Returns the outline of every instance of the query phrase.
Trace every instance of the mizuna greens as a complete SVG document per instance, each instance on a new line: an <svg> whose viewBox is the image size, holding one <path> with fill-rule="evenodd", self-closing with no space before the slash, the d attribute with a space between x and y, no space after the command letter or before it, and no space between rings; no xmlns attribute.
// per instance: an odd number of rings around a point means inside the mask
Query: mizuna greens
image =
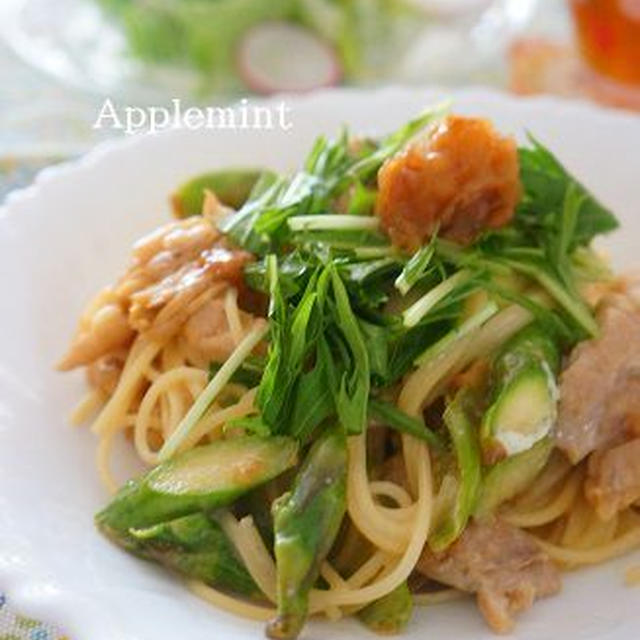
<svg viewBox="0 0 640 640"><path fill-rule="evenodd" d="M496 301L510 300L530 309L546 332L568 347L598 331L595 319L577 290L573 263L577 249L585 249L596 235L616 229L617 220L564 169L554 156L533 137L519 152L524 195L511 225L485 235L471 247L461 248L437 237L413 255L403 254L388 243L373 216L373 197L363 206L363 193L375 193L375 174L383 162L432 121L443 115L444 105L426 113L376 144L370 140L353 142L345 130L335 142L319 138L300 172L290 177L273 178L272 174L259 183L241 209L221 223L221 230L240 246L262 257L245 269L248 285L270 295L270 349L258 395L261 433L291 434L304 440L330 413L336 413L348 434L363 431L369 395L396 383L420 356L466 319L465 304L481 291L490 292ZM304 408L315 397L317 419L300 424L297 398ZM547 295L541 300L522 289L536 285ZM402 311L388 310L408 299L416 300ZM348 213L333 213L337 198ZM522 274L524 286L509 286ZM316 224L304 226L305 219Z"/></svg>
<svg viewBox="0 0 640 640"><path fill-rule="evenodd" d="M381 215L379 175L390 162L402 161L454 125L442 104L381 139L355 138L345 129L333 140L319 137L297 174L235 170L209 173L186 183L174 196L181 218L176 228L208 237L226 266L239 256L239 279L225 284L224 295L206 299L194 322L158 355L145 341L134 353L152 353L145 366L171 364L149 381L134 411L136 444L142 419L174 420L145 455L157 466L127 484L95 519L100 530L126 549L212 587L252 603L251 614L271 618L266 631L273 638L295 638L311 613L357 611L360 619L377 632L397 632L406 626L412 612L412 593L424 591L424 578L465 590L479 590L432 567L457 551L483 527L494 527L494 516L546 474L565 472L552 453L563 356L579 343L601 333L585 290L610 278L606 265L590 246L594 237L617 228L616 218L533 136L513 155L519 199L506 224L473 224L469 242L453 240L450 220L443 214L425 241L412 251L391 242ZM539 567L531 593L548 596L559 585L549 561L522 531L519 548L533 555L529 566ZM198 211L206 188L232 209L216 222L220 235ZM226 356L217 359L201 349L177 356L198 330ZM209 324L222 317L237 334L225 342ZM198 278L206 269L195 251L195 272L182 265L175 273ZM510 611L498 623L482 609L493 628L505 631ZM488 203L478 200L481 213L498 198L492 186ZM172 395L162 396L173 380L185 385ZM166 408L152 406L163 396Z"/></svg>

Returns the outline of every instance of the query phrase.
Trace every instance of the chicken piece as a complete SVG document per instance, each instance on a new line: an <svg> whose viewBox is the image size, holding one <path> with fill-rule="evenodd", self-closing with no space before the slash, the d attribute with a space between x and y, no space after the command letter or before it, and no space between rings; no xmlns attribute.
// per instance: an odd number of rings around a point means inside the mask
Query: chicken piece
<svg viewBox="0 0 640 640"><path fill-rule="evenodd" d="M589 458L587 479L585 483L585 494L587 498L593 505L599 517L603 520L609 520L619 511L633 504L640 499L640 439L635 439L602 452L596 452Z"/></svg>
<svg viewBox="0 0 640 640"><path fill-rule="evenodd" d="M572 352L568 366L561 375L559 412L555 435L557 446L565 452L574 465L592 452L625 441L633 424L640 416L640 312L621 304L610 305L602 309L598 317L602 333L599 338L581 343Z"/></svg>
<svg viewBox="0 0 640 640"><path fill-rule="evenodd" d="M177 331L183 323L211 298L214 292L212 286L217 282L224 282L238 286L242 286L243 267L252 258L248 252L231 250L221 247L213 247L202 252L198 258L186 264L180 269L148 287L132 294L129 318L132 326L139 332L148 332L151 339L165 339Z"/></svg>
<svg viewBox="0 0 640 640"><path fill-rule="evenodd" d="M145 236L135 243L132 254L132 263L126 274L120 281L116 291L121 297L126 298L136 292L153 284L178 271L186 264L198 258L203 251L210 249L219 238L219 233L209 221L201 217L192 217L165 225Z"/></svg>
<svg viewBox="0 0 640 640"><path fill-rule="evenodd" d="M523 531L498 520L471 522L458 540L445 551L435 554L426 546L416 567L417 571L430 578L464 591L476 592L478 606L490 627L501 634L513 629L513 615L531 607L535 599L556 593L561 585L559 573L547 555L537 545L534 539Z"/></svg>
<svg viewBox="0 0 640 640"><path fill-rule="evenodd" d="M488 120L455 116L450 116L441 122L433 125L425 135L414 141L384 164L378 174L379 193L376 208L381 224L396 245L412 251L425 243L437 229L442 237L466 244L471 242L484 231L507 224L511 219L521 194L517 148L514 138L499 135Z"/></svg>
<svg viewBox="0 0 640 640"><path fill-rule="evenodd" d="M104 289L88 307L83 315L69 351L58 365L62 371L86 365L128 346L137 332L146 333L151 339L164 340L177 332L188 318L216 294L221 293L228 283L244 290L243 267L252 258L249 253L229 249L223 246L219 233L210 222L200 217L193 217L166 225L146 236L134 245L131 266L115 287ZM93 373L94 377L99 375L97 368Z"/></svg>
<svg viewBox="0 0 640 640"><path fill-rule="evenodd" d="M236 345L229 324L225 310L224 299L217 298L209 301L190 317L184 326L182 333L192 360L199 362L223 362L230 356ZM253 321L251 316L245 312L239 311L241 324L245 328Z"/></svg>
<svg viewBox="0 0 640 640"><path fill-rule="evenodd" d="M127 346L134 337L134 331L128 322L126 310L112 291L107 289L99 294L97 301L91 302L91 313L85 313L80 321L78 329L66 354L57 365L59 370L64 371L89 364L107 354Z"/></svg>
<svg viewBox="0 0 640 640"><path fill-rule="evenodd" d="M105 395L110 396L115 390L126 361L127 353L125 349L102 356L90 364L87 369L87 378L90 385L95 389L101 390Z"/></svg>
<svg viewBox="0 0 640 640"><path fill-rule="evenodd" d="M132 327L141 332L149 332L151 338L162 340L175 333L186 320L211 298L213 292L211 288L214 282L225 281L240 286L242 282L242 269L251 257L249 253L231 250L219 245L219 234L210 221L196 216L166 225L142 239L134 246L132 266L119 284L117 292L130 300L129 319Z"/></svg>

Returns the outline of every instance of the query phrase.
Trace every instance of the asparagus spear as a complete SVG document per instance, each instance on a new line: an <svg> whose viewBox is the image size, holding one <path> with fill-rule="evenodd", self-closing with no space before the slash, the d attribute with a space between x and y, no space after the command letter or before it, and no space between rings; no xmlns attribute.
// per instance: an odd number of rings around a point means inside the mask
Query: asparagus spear
<svg viewBox="0 0 640 640"><path fill-rule="evenodd" d="M413 608L413 600L406 582L403 582L391 592L368 605L358 613L359 619L368 627L376 633L388 635L401 633L406 627L410 619Z"/></svg>
<svg viewBox="0 0 640 640"><path fill-rule="evenodd" d="M129 533L130 539L136 542L138 553L184 575L201 580L214 587L230 591L248 597L259 596L260 592L235 550L233 546L217 523L202 513L197 513L142 529L131 529Z"/></svg>
<svg viewBox="0 0 640 640"><path fill-rule="evenodd" d="M547 436L525 451L507 458L490 467L484 478L475 512L476 517L485 516L492 513L498 506L522 492L531 484L542 470L548 460L553 448L553 443L551 437Z"/></svg>
<svg viewBox="0 0 640 640"><path fill-rule="evenodd" d="M280 639L297 637L307 616L309 591L318 577L320 565L327 555L336 537L346 509L346 489L347 459L346 438L343 432L334 428L325 433L312 447L294 483L292 490L279 498L274 505L275 552L277 569L277 586L278 616L267 625L268 637Z"/></svg>
<svg viewBox="0 0 640 640"><path fill-rule="evenodd" d="M246 436L234 439L217 441L209 445L198 447L160 464L145 475L126 484L107 507L96 516L96 525L107 535L117 538L128 535L130 529L147 527L186 515L227 505L249 490L270 480L295 464L297 455L297 442L285 436L265 438L254 436Z"/></svg>
<svg viewBox="0 0 640 640"><path fill-rule="evenodd" d="M207 173L194 177L179 187L171 196L171 203L175 217L182 218L201 214L203 206L205 189L213 192L221 203L235 209L240 208L247 199L261 172L253 169L237 169L235 170L222 170Z"/></svg>
<svg viewBox="0 0 640 640"><path fill-rule="evenodd" d="M435 551L440 551L446 548L458 538L465 526L475 506L479 486L481 479L481 467L480 454L475 430L469 417L471 411L470 406L472 402L469 394L463 388L448 404L443 417L450 435L457 461L458 471L457 491L455 496L454 503L444 519L435 529L429 537L429 545Z"/></svg>
<svg viewBox="0 0 640 640"><path fill-rule="evenodd" d="M484 416L480 432L483 457L486 463L494 463L505 457L525 451L550 433L556 418L558 393L555 377L559 367L559 351L553 340L537 324L528 327L509 340L496 358L493 365L493 381L492 404Z"/></svg>

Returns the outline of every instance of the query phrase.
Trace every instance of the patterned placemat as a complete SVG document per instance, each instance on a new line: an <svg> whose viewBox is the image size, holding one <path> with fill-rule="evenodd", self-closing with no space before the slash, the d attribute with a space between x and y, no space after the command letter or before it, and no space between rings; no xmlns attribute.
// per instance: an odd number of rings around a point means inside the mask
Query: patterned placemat
<svg viewBox="0 0 640 640"><path fill-rule="evenodd" d="M69 637L64 634L54 627L21 615L17 614L9 609L6 605L6 598L0 593L0 640L69 640Z"/></svg>

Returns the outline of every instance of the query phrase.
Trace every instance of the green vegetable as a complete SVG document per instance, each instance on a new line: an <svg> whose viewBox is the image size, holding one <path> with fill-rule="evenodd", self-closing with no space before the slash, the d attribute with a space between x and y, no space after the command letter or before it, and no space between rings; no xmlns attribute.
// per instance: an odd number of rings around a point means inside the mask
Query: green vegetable
<svg viewBox="0 0 640 640"><path fill-rule="evenodd" d="M304 292L293 305L285 299L275 256L269 256L266 263L269 273L271 302L269 315L271 335L268 358L258 393L257 402L264 420L274 433L293 434L302 438L308 436L318 424L332 413L336 414L348 433L359 433L365 428L367 403L370 385L370 361L363 335L363 327L351 307L347 290L336 268L332 265L315 271L308 281ZM308 401L317 407L317 412L308 416Z"/></svg>
<svg viewBox="0 0 640 640"><path fill-rule="evenodd" d="M358 613L359 619L374 632L381 634L388 635L401 633L406 627L411 617L413 606L412 595L405 581L388 594L368 605Z"/></svg>
<svg viewBox="0 0 640 640"><path fill-rule="evenodd" d="M171 202L175 217L182 218L201 214L204 201L204 195L206 190L212 191L221 203L234 209L240 208L247 199L261 174L259 170L236 170L230 169L206 173L193 178L182 185L171 195Z"/></svg>
<svg viewBox="0 0 640 640"><path fill-rule="evenodd" d="M334 45L344 67L345 74L349 79L369 82L392 71L393 60L397 58L424 24L424 15L409 2L402 0L300 0L299 7L300 17L304 23L312 28Z"/></svg>
<svg viewBox="0 0 640 640"><path fill-rule="evenodd" d="M224 91L243 90L243 84L237 75L235 63L237 46L242 36L253 26L268 20L292 19L296 11L297 0L192 0L176 2L168 2L161 0L148 0L142 3L137 0L98 0L122 25L131 53L146 61L186 65L200 72L204 89Z"/></svg>
<svg viewBox="0 0 640 640"><path fill-rule="evenodd" d="M259 385L261 379L264 371L265 362L263 358L252 356L248 356L245 360L230 378L230 382L241 384L249 388ZM211 381L220 370L224 363L214 362L210 362L209 367L209 381Z"/></svg>
<svg viewBox="0 0 640 640"><path fill-rule="evenodd" d="M597 337L599 331L598 324L586 304L573 289L573 282L569 287L565 284L553 273L549 269L542 258L532 258L526 257L518 259L509 257L502 262L508 266L521 273L530 277L546 290L572 319L580 329L579 339L585 336Z"/></svg>
<svg viewBox="0 0 640 640"><path fill-rule="evenodd" d="M524 195L517 213L518 222L532 231L537 228L545 234L545 241L557 247L561 252L570 254L579 246L587 246L596 235L610 232L618 227L618 222L613 214L606 208L565 169L554 155L537 140L529 134L530 147L519 150L521 180L524 187ZM567 210L567 197L576 199Z"/></svg>
<svg viewBox="0 0 640 640"><path fill-rule="evenodd" d="M347 433L361 433L366 426L367 408L370 385L370 365L369 354L356 318L350 305L346 290L338 273L335 270L331 272L333 293L335 298L334 318L344 340L348 353L343 359L345 371L342 376L336 399L336 409L340 420Z"/></svg>
<svg viewBox="0 0 640 640"><path fill-rule="evenodd" d="M527 450L507 458L490 467L483 480L479 499L475 511L477 517L485 516L494 512L498 506L516 496L529 487L544 467L553 449L553 443L551 437L545 437Z"/></svg>
<svg viewBox="0 0 640 640"><path fill-rule="evenodd" d="M304 291L311 275L316 272L319 266L317 259L304 253L298 249L277 259L277 272L278 284L286 300L292 298ZM269 295L271 291L271 280L273 273L271 266L272 257L266 256L262 259L249 263L245 268L245 280L250 288Z"/></svg>
<svg viewBox="0 0 640 640"><path fill-rule="evenodd" d="M322 137L317 139L305 162L304 169L290 177L279 179L267 190L248 200L240 210L220 223L220 230L230 236L236 244L259 255L264 255L278 250L293 241L307 243L309 234L324 233L323 242L333 245L354 234L354 229L344 226L344 218L358 218L358 225L377 227L377 219L369 215L341 216L330 218L320 231L302 231L290 228L288 222L292 218L298 221L303 216L321 217L326 214L333 215L334 201L355 185L372 179L384 161L395 153L410 139L431 122L443 116L447 106L439 105L422 114L396 131L382 139L379 145L363 145L361 149L354 152L350 147L350 141L346 129L334 142Z"/></svg>
<svg viewBox="0 0 640 640"><path fill-rule="evenodd" d="M296 463L297 445L294 440L284 437L263 438L252 436L247 436L233 439L217 441L208 445L200 446L159 465L143 476L126 484L107 507L96 516L96 524L104 533L128 531L132 528L143 528L186 515L227 505L251 489L277 476Z"/></svg>
<svg viewBox="0 0 640 640"><path fill-rule="evenodd" d="M376 419L384 425L397 430L411 435L426 442L437 449L442 450L444 446L442 439L438 434L426 427L423 419L410 416L399 409L391 403L376 399L370 398L368 405L369 416Z"/></svg>
<svg viewBox="0 0 640 640"><path fill-rule="evenodd" d="M163 462L172 457L192 434L201 419L214 400L250 355L254 348L260 343L267 331L267 327L261 324L251 329L238 344L230 356L210 380L204 389L166 441L158 453L158 459Z"/></svg>
<svg viewBox="0 0 640 640"><path fill-rule="evenodd" d="M471 247L462 248L438 239L435 254L457 266L476 270L484 268L492 272L519 273L529 278L547 292L556 304L551 323L547 314L547 325L559 328L567 349L586 337L598 335L598 326L592 313L580 296L576 284L574 253L585 249L596 235L611 231L619 225L613 214L595 199L558 161L550 152L534 139L530 138L531 147L519 149L521 178L524 194L512 222L503 228L486 234ZM488 284L495 289L495 281Z"/></svg>
<svg viewBox="0 0 640 640"><path fill-rule="evenodd" d="M434 234L431 241L414 253L404 267L402 272L395 281L394 285L402 295L406 295L413 286L421 279L425 276L432 267L435 253L435 242L438 235Z"/></svg>
<svg viewBox="0 0 640 640"><path fill-rule="evenodd" d="M245 596L259 596L260 592L229 540L216 522L202 513L197 513L142 529L130 529L129 534L138 545L138 552L148 558L189 577L200 580L216 588L230 591Z"/></svg>
<svg viewBox="0 0 640 640"><path fill-rule="evenodd" d="M347 448L345 434L334 427L325 433L312 447L295 481L291 492L285 494L274 503L275 552L277 571L277 590L278 616L267 626L267 634L273 638L293 638L298 635L306 619L308 606L308 595L319 574L320 565L326 557L337 535L346 510Z"/></svg>
<svg viewBox="0 0 640 640"><path fill-rule="evenodd" d="M290 431L291 419L291 404L294 393L300 386L300 380L306 360L313 350L315 339L320 329L322 311L324 304L324 285L319 283L327 280L316 273L308 282L305 292L293 310L286 301L280 283L277 258L273 255L267 258L270 283L270 303L269 316L271 337L267 362L257 395L257 402L264 420L275 433L286 433ZM322 372L319 372L321 380L306 380L315 386L322 381Z"/></svg>
<svg viewBox="0 0 640 640"><path fill-rule="evenodd" d="M232 238L237 245L262 256L271 252L289 240L291 234L287 222L290 217L326 213L330 208L330 201L345 190L351 180L346 178L346 171L353 161L349 154L347 134L345 130L336 141L329 142L324 138L318 138L306 160L304 169L291 177L278 179L269 188L249 199L240 210L220 223L220 230Z"/></svg>
<svg viewBox="0 0 640 640"><path fill-rule="evenodd" d="M521 331L506 343L494 361L492 374L493 380L492 402L483 419L480 433L484 459L488 462L495 462L501 458L525 451L548 434L556 421L558 393L555 375L559 367L559 353L554 341L535 323Z"/></svg>
<svg viewBox="0 0 640 640"><path fill-rule="evenodd" d="M320 424L335 412L334 394L329 380L330 362L331 357L324 342L320 341L316 354L315 363L311 369L302 374L297 384L291 412L290 427L290 435L305 443Z"/></svg>
<svg viewBox="0 0 640 640"><path fill-rule="evenodd" d="M415 365L422 365L430 361L435 362L448 350L466 336L478 329L499 311L496 303L492 301L487 303L458 326L454 327L415 359Z"/></svg>
<svg viewBox="0 0 640 640"><path fill-rule="evenodd" d="M450 435L456 457L458 470L458 487L454 505L450 511L430 535L428 542L430 547L435 551L441 551L446 548L456 540L462 532L474 510L481 479L481 467L480 454L474 427L469 417L469 408L470 398L465 390L461 390L448 404L444 414L444 421Z"/></svg>

